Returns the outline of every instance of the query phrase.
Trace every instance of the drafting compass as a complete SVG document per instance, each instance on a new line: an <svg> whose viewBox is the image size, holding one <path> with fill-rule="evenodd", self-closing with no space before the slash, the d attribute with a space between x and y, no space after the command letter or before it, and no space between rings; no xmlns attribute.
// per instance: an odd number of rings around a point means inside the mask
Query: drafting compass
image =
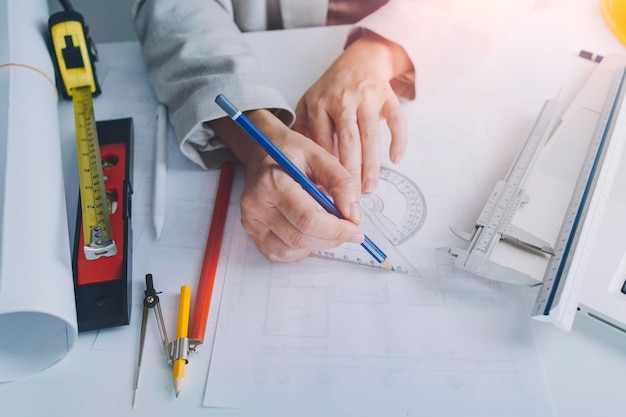
<svg viewBox="0 0 626 417"><path fill-rule="evenodd" d="M187 364L188 356L191 351L189 340L187 337L182 337L179 335L180 329L180 320L176 339L170 342L168 338L158 295L161 292L157 292L154 287L152 274L145 275L146 285L145 296L143 302L143 309L141 325L137 367L136 371L133 398L133 406L134 408L139 382L139 378L141 367L148 318L150 309L154 311L165 355L167 359L168 365L175 366L182 361ZM181 307L183 304L183 298L187 297L187 308L188 304L189 293L181 290ZM181 316L179 313L179 321Z"/></svg>
<svg viewBox="0 0 626 417"><path fill-rule="evenodd" d="M476 222L473 232L469 233L450 227L451 231L460 238L470 242L468 249L449 248L449 253L456 257L454 266L487 278L531 286L538 284L537 280L520 271L498 264L490 258L500 240L505 240L529 249L552 255L554 251L549 243L513 225L512 220L519 207L529 199L522 186L540 151L544 147L556 124L558 105L555 100L547 100L525 144L504 180L498 181Z"/></svg>

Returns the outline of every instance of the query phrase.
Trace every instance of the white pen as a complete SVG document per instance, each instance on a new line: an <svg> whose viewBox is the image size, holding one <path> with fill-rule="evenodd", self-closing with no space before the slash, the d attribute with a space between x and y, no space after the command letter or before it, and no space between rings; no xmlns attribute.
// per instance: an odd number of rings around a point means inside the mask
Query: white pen
<svg viewBox="0 0 626 417"><path fill-rule="evenodd" d="M156 138L156 147L154 168L153 211L153 221L157 239L159 238L165 223L165 219L166 203L165 199L166 189L166 182L167 160L166 156L167 134L167 109L163 104L159 104L157 108L156 121L157 121Z"/></svg>

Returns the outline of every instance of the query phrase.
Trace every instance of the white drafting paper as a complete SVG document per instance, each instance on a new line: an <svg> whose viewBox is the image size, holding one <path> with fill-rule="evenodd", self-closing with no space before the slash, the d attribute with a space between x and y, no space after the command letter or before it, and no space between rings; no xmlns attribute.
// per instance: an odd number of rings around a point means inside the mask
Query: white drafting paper
<svg viewBox="0 0 626 417"><path fill-rule="evenodd" d="M295 264L273 264L263 257L243 230L236 228L230 249L224 290L204 402L204 406L228 408L339 411L358 413L441 413L453 415L484 415L517 416L544 415L549 407L528 318L528 310L518 288L484 280L453 269L449 256L435 249L437 243L452 243L446 227L450 212L444 198L425 192L430 210L422 231L428 240L420 241L420 233L402 247L404 253L423 274L422 278L379 271L344 263L311 258ZM486 392L493 401L484 401Z"/></svg>
<svg viewBox="0 0 626 417"><path fill-rule="evenodd" d="M0 9L0 86L0 196L2 202L0 227L0 382L15 380L42 370L65 356L76 342L77 328L60 146L54 73L44 38L48 16L46 0L33 1L9 0L8 4Z"/></svg>
<svg viewBox="0 0 626 417"><path fill-rule="evenodd" d="M509 165L504 155L514 156L530 130L536 114L512 130L505 120L490 120L484 116L507 103L506 94L490 89L494 82L483 74L502 74L503 61L487 61L481 71L473 72L420 103L405 106L409 121L410 143L404 162L396 167L385 162L385 168L409 178L425 199L420 225L409 239L392 248L421 275L394 274L351 264L312 258L291 265L267 262L241 228L234 228L205 395L204 406L264 411L288 415L297 411L359 415L366 414L542 416L552 414L529 322L529 311L520 288L484 280L453 268L453 258L439 248L458 244L448 225L472 225L494 183ZM287 93L292 102L303 92L309 79L293 76L310 64L309 72L328 64L321 57L331 58L336 51L316 51L316 42L295 36L289 39L307 54L284 54L285 45L253 45L270 81ZM384 207L396 209L408 203L399 192L381 196ZM511 57L510 67L514 69L522 58ZM498 137L504 130L518 136ZM387 211L377 210L379 221ZM538 112L545 97L536 103Z"/></svg>

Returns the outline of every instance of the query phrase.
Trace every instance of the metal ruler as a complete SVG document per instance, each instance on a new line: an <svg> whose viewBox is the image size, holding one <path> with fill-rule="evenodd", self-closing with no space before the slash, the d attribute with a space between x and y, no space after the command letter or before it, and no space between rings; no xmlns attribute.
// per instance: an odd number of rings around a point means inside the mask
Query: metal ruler
<svg viewBox="0 0 626 417"><path fill-rule="evenodd" d="M54 52L53 56L58 74L62 82L66 94L72 97L75 117L78 168L85 257L90 261L104 256L113 256L117 254L117 249L111 233L109 206L105 189L101 158L93 106L92 94L96 91L97 85L89 51L83 20L80 14L72 12L54 14L49 21L50 33Z"/></svg>
<svg viewBox="0 0 626 417"><path fill-rule="evenodd" d="M549 321L567 332L571 328L578 305L579 295L586 260L595 231L602 216L602 212L610 193L612 184L623 150L626 139L626 104L624 98L626 94L626 74L623 68L617 71L608 93L606 101L587 151L555 244L554 253L548 264L532 313L533 318L543 321Z"/></svg>
<svg viewBox="0 0 626 417"><path fill-rule="evenodd" d="M498 182L495 187L477 220L473 232L469 233L450 227L454 234L470 243L469 247L465 250L454 248L449 249L450 254L456 257L455 266L469 271L478 275L493 279L532 285L533 280L523 274L493 263L490 259L491 254L500 240L507 240L523 246L550 254L553 252L550 244L539 238L511 224L513 218L520 205L528 199L522 186L540 151L544 147L556 124L559 106L556 100L548 100L544 105L525 144L510 169L505 179Z"/></svg>

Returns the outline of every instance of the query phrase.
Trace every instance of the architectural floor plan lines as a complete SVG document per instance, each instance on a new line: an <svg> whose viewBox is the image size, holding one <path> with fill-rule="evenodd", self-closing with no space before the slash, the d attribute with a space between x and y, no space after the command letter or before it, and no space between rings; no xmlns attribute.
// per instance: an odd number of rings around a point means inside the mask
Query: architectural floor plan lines
<svg viewBox="0 0 626 417"><path fill-rule="evenodd" d="M386 273L344 262L330 262L316 258L285 264L267 262L244 232L236 228L233 234L220 315L204 403L208 407L241 407L243 397L246 408L269 409L278 395L286 408L364 412L444 410L460 414L472 401L474 389L486 389L506 399L511 406L498 415L518 416L535 413L536 397L543 401L541 380L528 363L533 354L532 338L526 319L526 305L515 288L474 277L470 274L450 268L449 261L434 249L420 251L441 275L429 278L417 278L404 274ZM418 402L407 401L409 389L420 393ZM356 401L357 391L375 393L363 401Z"/></svg>

